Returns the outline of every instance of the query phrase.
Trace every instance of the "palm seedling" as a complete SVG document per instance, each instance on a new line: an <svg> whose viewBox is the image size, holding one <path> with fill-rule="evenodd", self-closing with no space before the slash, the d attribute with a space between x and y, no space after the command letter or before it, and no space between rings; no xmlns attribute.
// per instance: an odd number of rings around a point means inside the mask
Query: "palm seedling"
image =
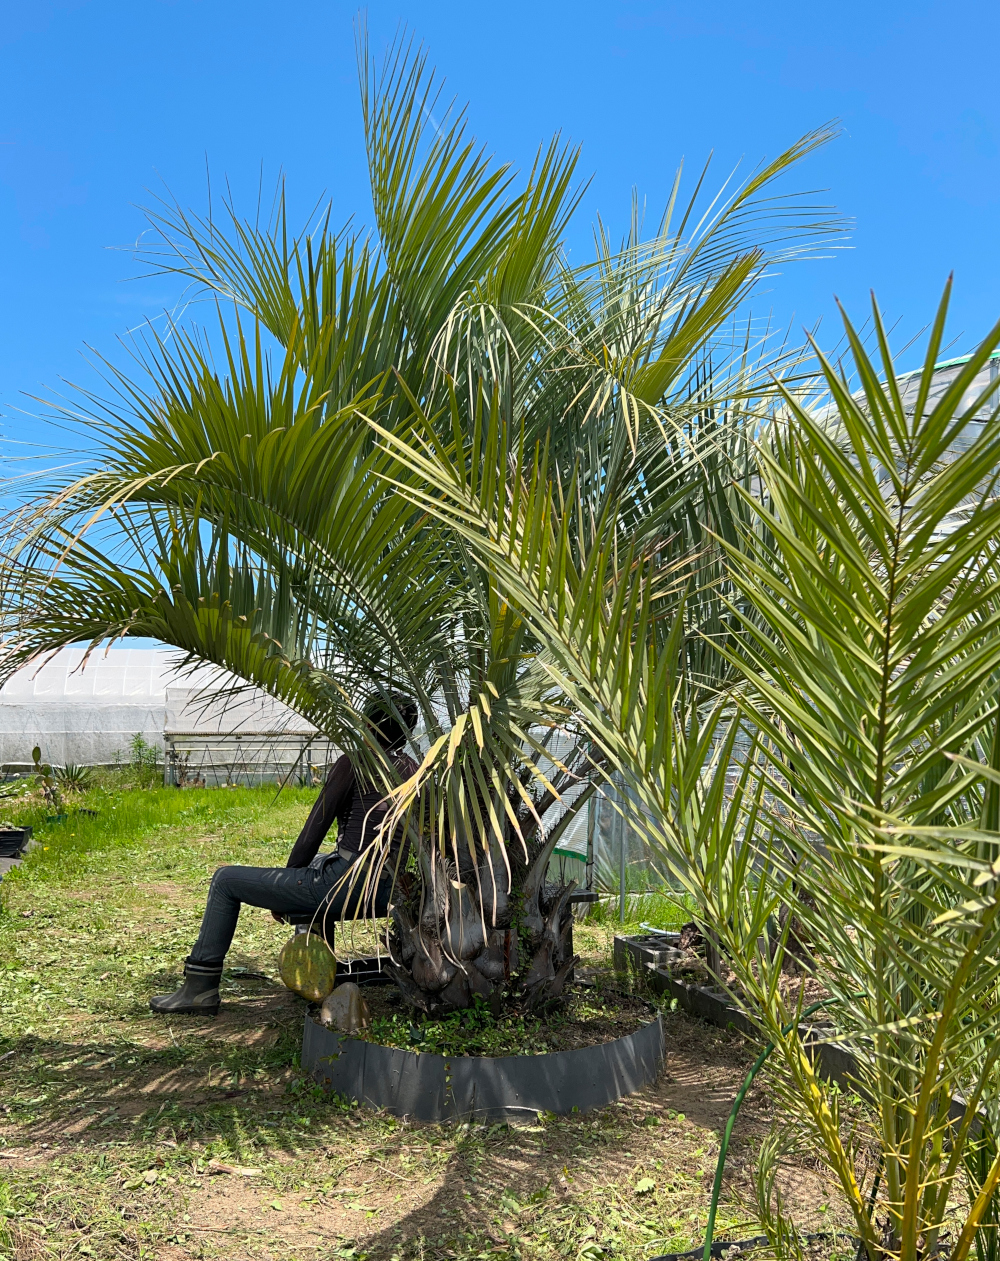
<svg viewBox="0 0 1000 1261"><path fill-rule="evenodd" d="M857 1050L860 1084L875 1105L871 1142L881 1149L884 1195L878 1220L868 1222L854 1175L855 1150L840 1140L836 1102L792 1046L786 1060L802 1115L814 1125L872 1256L881 1251L912 1257L934 1251L942 1234L953 1230L952 1256L965 1256L992 1201L1000 1174L996 1156L976 1181L968 1215L953 1222L949 1201L962 1183L963 1151L980 1130L979 1111L991 1105L996 1089L997 910L996 821L981 816L984 776L997 773L968 759L979 747L996 748L1000 612L997 553L1000 530L1000 420L991 391L972 387L1000 336L999 325L943 393L935 397L934 367L948 306L945 293L912 404L905 405L876 309L882 380L849 323L846 327L861 388L855 398L831 365L823 364L833 407L825 422L789 401L789 426L773 433L760 462L764 494L758 544L733 555L733 578L760 619L743 640L744 712L764 738L771 781L783 801L780 871L805 894L796 911L804 923L812 968L837 1000L837 1029Z"/></svg>

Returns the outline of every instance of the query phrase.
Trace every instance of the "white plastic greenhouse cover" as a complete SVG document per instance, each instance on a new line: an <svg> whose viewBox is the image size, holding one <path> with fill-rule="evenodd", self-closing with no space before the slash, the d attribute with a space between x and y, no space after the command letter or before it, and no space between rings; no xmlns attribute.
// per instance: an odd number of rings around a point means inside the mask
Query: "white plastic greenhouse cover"
<svg viewBox="0 0 1000 1261"><path fill-rule="evenodd" d="M41 747L43 763L105 765L128 760L131 742L138 733L162 758L164 727L194 731L308 729L306 724L286 707L254 689L246 689L235 702L224 706L217 700L205 700L227 677L207 666L193 675L180 669L180 654L171 648L94 650L88 657L83 647L70 647L20 670L0 690L0 765L29 768L33 746Z"/></svg>

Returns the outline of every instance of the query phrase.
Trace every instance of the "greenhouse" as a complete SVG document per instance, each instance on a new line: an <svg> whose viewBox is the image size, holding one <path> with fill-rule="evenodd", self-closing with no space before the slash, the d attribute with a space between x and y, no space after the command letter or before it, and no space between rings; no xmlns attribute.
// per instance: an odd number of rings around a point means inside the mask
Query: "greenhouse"
<svg viewBox="0 0 1000 1261"><path fill-rule="evenodd" d="M40 746L43 761L53 764L110 765L128 760L131 743L137 734L162 757L167 688L178 676L172 662L178 654L165 650L119 648L87 655L83 647L71 647L19 669L0 689L0 761L7 772L30 769L32 747Z"/></svg>
<svg viewBox="0 0 1000 1261"><path fill-rule="evenodd" d="M329 742L278 700L245 686L232 693L233 681L214 668L181 669L179 653L169 648L116 648L88 651L73 646L19 669L0 690L0 762L7 777L32 770L32 748L40 748L42 762L57 766L111 767L126 764L137 756L163 767L165 784L208 784L311 781L332 756Z"/></svg>

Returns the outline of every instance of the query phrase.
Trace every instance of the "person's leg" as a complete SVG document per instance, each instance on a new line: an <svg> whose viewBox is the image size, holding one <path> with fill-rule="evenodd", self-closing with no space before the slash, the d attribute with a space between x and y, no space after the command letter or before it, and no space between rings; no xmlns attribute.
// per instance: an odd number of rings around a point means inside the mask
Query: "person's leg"
<svg viewBox="0 0 1000 1261"><path fill-rule="evenodd" d="M228 866L219 869L213 874L199 936L187 960L189 964L199 967L221 968L235 932L241 904L261 907L282 915L313 914L329 891L321 871L313 868L267 868Z"/></svg>
<svg viewBox="0 0 1000 1261"><path fill-rule="evenodd" d="M387 914L393 885L392 873L384 874L373 892L368 883L369 873L364 863L356 864L339 856L328 859L322 876L327 887L327 896L318 902L318 909L308 917L313 930L323 937L331 950L335 953L335 932L337 923L342 920L382 918ZM304 917L297 920L299 924L306 922Z"/></svg>
<svg viewBox="0 0 1000 1261"><path fill-rule="evenodd" d="M322 880L327 890L325 898L318 899L317 905L323 905L317 919L317 926L323 918L329 926L341 918L352 919L380 918L386 915L392 888L392 873L384 873L373 892L369 883L369 871L364 863L358 863L335 856L327 860L322 873Z"/></svg>

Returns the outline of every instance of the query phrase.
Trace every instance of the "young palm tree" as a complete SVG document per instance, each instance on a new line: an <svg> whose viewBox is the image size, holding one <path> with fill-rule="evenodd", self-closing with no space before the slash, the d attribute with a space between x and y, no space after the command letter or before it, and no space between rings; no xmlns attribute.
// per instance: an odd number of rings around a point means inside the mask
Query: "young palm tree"
<svg viewBox="0 0 1000 1261"><path fill-rule="evenodd" d="M570 700L604 762L625 779L645 811L634 818L693 896L732 969L738 999L781 1053L787 1109L838 1181L869 1257L931 1257L947 1235L953 1261L963 1261L984 1222L994 1223L1000 1163L996 1145L1000 915L998 798L1000 637L1000 415L993 382L972 388L1000 337L998 325L943 392L934 378L949 296L946 292L932 329L925 366L903 391L876 307L872 312L881 363L873 363L853 326L844 318L859 391L820 355L830 406L810 411L790 392L758 443L754 486L738 547L727 543L729 606L739 628L719 650L735 671L730 697L693 706L677 659L684 609L662 623L655 614L664 569L657 556L614 554L615 504L598 531L572 534L563 494L543 476L537 454L518 447L502 489L497 475L471 482L453 451L427 437L421 454L386 431L380 441L434 493L399 481L404 493L458 531L542 646L553 687ZM780 976L792 916L774 940L781 907L793 906L799 959L824 985L837 1037L856 1051L860 1089L871 1103L870 1128L845 1133L838 1092L819 1076L800 1035L801 992L790 998ZM734 766L730 757L740 725L751 737L750 753ZM770 1205L765 1216L786 1241L793 1236ZM965 1186L970 1196L964 1215L953 1206ZM865 1169L883 1191L863 1187Z"/></svg>
<svg viewBox="0 0 1000 1261"><path fill-rule="evenodd" d="M554 685L545 647L452 528L431 518L392 487L407 472L375 442L372 424L404 445L425 430L463 453L470 470L502 468L507 453L489 445L498 429L545 448L545 475L571 491L577 527L599 529L614 503L622 542L638 556L655 551L666 573L720 563L708 529L735 540L743 508L732 486L746 471L746 417L753 411L754 340L726 341L730 318L773 262L808 252L832 227L824 210L774 195L773 181L828 137L812 134L701 214L696 197L678 211L678 185L657 233L643 241L637 215L623 249L614 252L602 232L594 264L568 268L560 241L579 196L571 189L577 155L552 142L523 183L475 147L460 116L429 129L440 96L419 49L398 44L377 76L361 43L362 103L375 218L372 234L319 227L289 240L283 202L267 231L229 216L228 233L166 205L153 217L163 233L159 265L198 284L218 301L219 367L194 332L148 342L134 378L109 369L112 397L87 399L83 412L100 452L89 475L52 486L18 518L6 575L6 672L61 644L133 634L156 637L278 696L394 788L393 771L366 730L362 707L371 693L415 698L427 747L425 771L397 799L412 841L413 865L397 875L391 947L398 980L413 1003L430 1012L468 1004L475 995L513 988L534 1003L558 994L569 968L567 889L546 885L545 868L561 829L586 802L604 754L592 749L571 697ZM692 634L677 648L696 689L731 667ZM705 627L723 628L728 616L710 583L696 582L687 599ZM364 876L371 889L388 860L388 832Z"/></svg>

